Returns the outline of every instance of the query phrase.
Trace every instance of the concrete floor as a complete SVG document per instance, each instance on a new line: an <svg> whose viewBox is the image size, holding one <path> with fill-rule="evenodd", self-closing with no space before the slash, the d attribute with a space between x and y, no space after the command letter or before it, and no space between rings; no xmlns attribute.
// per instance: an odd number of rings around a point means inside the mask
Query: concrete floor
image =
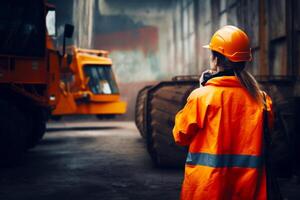
<svg viewBox="0 0 300 200"><path fill-rule="evenodd" d="M27 153L23 163L13 168L0 169L0 200L36 200L34 199L49 200L70 199L75 200L79 199L88 200L103 200L150 199L169 200L178 199L183 175L183 170L164 170L154 168L146 151L145 146L137 130L132 122L75 122L68 122L52 123L48 124L48 132L40 145ZM300 199L300 187L291 181L281 180L281 186L286 197L291 200Z"/></svg>
<svg viewBox="0 0 300 200"><path fill-rule="evenodd" d="M179 170L160 170L153 167L142 140L133 123L123 122L116 122L106 123L96 122L92 123L88 122L76 123L52 123L47 125L49 130L41 144L26 154L24 163L19 166L8 169L1 169L0 176L0 200L13 200L18 199L27 200L41 199L50 200L67 199L102 200L111 199L115 200L138 199L178 199L183 172Z"/></svg>

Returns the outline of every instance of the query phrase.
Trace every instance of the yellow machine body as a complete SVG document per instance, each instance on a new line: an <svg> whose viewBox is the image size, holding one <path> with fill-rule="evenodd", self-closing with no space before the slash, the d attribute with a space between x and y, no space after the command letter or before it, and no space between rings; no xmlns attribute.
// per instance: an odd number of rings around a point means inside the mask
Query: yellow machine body
<svg viewBox="0 0 300 200"><path fill-rule="evenodd" d="M73 47L69 56L70 64L67 68L61 70L62 72L60 87L60 96L58 104L52 114L53 116L74 115L115 115L124 114L126 111L127 104L120 100L119 90L112 69L112 62L108 55L107 51L98 50L82 49Z"/></svg>

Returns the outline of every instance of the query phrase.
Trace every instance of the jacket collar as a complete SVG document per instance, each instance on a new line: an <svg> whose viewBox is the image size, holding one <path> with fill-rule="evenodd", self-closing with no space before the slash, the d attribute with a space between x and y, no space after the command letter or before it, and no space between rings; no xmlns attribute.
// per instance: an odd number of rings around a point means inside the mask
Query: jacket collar
<svg viewBox="0 0 300 200"><path fill-rule="evenodd" d="M209 79L205 85L206 86L212 85L213 86L230 87L242 87L241 83L240 82L236 76L222 76L220 77L216 77L210 79L210 81Z"/></svg>

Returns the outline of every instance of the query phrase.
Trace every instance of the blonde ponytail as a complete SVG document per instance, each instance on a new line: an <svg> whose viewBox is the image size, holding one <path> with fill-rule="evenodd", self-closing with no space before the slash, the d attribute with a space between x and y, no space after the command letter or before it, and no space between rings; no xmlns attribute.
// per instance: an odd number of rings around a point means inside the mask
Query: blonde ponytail
<svg viewBox="0 0 300 200"><path fill-rule="evenodd" d="M249 93L258 104L264 104L265 102L263 97L258 83L255 79L250 73L245 70L246 62L233 62L228 59L223 55L218 52L212 50L212 54L213 58L217 58L217 66L223 67L225 69L231 69L234 71L235 75L239 80L242 85Z"/></svg>
<svg viewBox="0 0 300 200"><path fill-rule="evenodd" d="M248 72L242 69L243 70L234 70L234 72L236 76L239 80L241 84L245 87L251 96L256 100L258 104L264 104L264 100L258 83L252 75Z"/></svg>

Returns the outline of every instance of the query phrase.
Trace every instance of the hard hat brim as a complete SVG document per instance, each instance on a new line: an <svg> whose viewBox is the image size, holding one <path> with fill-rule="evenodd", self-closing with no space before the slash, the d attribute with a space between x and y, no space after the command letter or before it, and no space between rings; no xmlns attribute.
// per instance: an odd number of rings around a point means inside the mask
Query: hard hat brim
<svg viewBox="0 0 300 200"><path fill-rule="evenodd" d="M207 45L201 46L204 48L210 49L210 45L209 44Z"/></svg>

